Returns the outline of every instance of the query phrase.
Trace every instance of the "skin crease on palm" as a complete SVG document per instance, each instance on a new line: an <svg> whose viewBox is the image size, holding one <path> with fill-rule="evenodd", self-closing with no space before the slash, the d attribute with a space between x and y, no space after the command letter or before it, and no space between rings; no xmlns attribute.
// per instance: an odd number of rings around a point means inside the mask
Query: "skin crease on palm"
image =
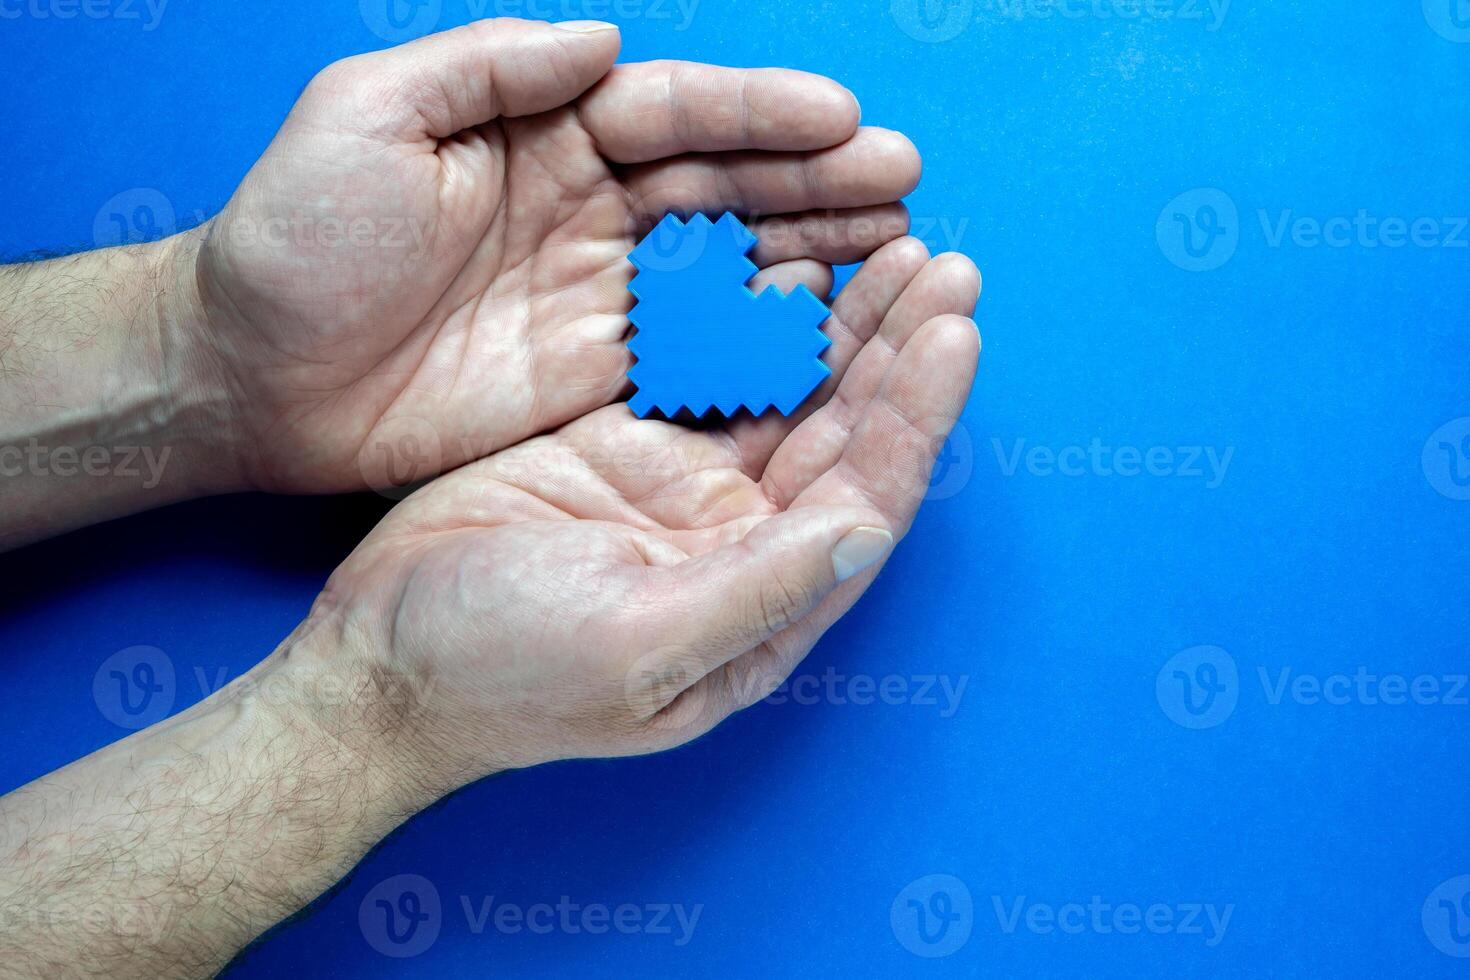
<svg viewBox="0 0 1470 980"><path fill-rule="evenodd" d="M912 144L899 133L859 125L859 108L851 93L830 79L785 69L738 70L676 62L615 65L618 31L497 18L335 64L317 75L223 213L185 239L197 254L189 284L207 327L201 366L209 386L228 391L243 478L252 487L295 492L330 492L395 482L377 451L404 431L431 433L437 469L449 469L557 427L626 396L629 252L641 233L670 210L747 214L761 239L753 257L763 270L752 286L808 284L819 296L831 289L831 262L856 262L908 229L901 198L917 185L921 162ZM347 245L320 232L329 221L371 232Z"/></svg>

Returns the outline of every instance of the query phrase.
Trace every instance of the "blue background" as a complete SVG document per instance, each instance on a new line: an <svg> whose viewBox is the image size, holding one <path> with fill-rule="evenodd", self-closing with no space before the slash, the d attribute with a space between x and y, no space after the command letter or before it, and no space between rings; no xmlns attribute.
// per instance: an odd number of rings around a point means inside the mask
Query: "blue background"
<svg viewBox="0 0 1470 980"><path fill-rule="evenodd" d="M621 6L625 60L670 57L828 72L857 91L867 121L908 132L926 156L925 182L909 201L921 238L969 253L984 270L982 373L936 495L872 593L814 652L800 674L965 680L960 706L838 703L759 705L688 748L650 759L559 764L481 782L424 814L370 855L338 893L243 956L234 976L785 974L1052 976L1452 976L1466 972L1448 929L1420 919L1435 887L1470 870L1465 767L1470 708L1449 704L1315 703L1271 694L1258 673L1456 675L1470 669L1470 510L1432 433L1470 414L1470 251L1462 247L1272 244L1280 217L1452 218L1470 213L1470 35L1449 19L1451 0L1367 5L1235 0L1221 21L1205 7L1137 18L1039 16L1041 4L909 2L702 0L688 25L669 3ZM183 228L218 210L315 70L337 57L385 45L357 3L169 3L160 21L42 17L7 0L1 26L0 253L91 248L118 202L167 200ZM4 791L122 736L91 694L99 664L124 647L157 646L176 670L175 710L202 696L198 678L238 677L296 625L324 578L388 505L370 496L332 499L227 498L189 504L96 528L3 557ZM666 935L474 933L459 904L494 901L703 905L691 943ZM1040 931L1003 922L1016 900L1052 905L1106 903L1234 906L1224 935ZM1056 472L1010 459L1015 448L1086 446L1095 436L1109 446L1233 449L1225 478ZM415 958L387 958L367 942L358 906L381 880L421 874L443 899L439 938ZM932 873L963 881L945 892L962 920L934 947L915 937L903 889ZM1218 705L1195 730L1171 658L1200 645L1217 646ZM1188 227L1221 266L1197 272L1175 229ZM546 16L606 15L594 0L557 0ZM438 27L472 18L468 0L442 0ZM1183 677L1208 681L1186 652Z"/></svg>

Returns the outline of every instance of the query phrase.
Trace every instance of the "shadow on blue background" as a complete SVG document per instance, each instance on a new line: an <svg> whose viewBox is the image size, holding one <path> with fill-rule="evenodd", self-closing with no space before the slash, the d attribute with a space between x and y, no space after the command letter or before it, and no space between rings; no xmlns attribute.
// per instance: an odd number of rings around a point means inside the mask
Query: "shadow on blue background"
<svg viewBox="0 0 1470 980"><path fill-rule="evenodd" d="M857 91L867 122L905 130L926 155L926 180L910 201L919 237L973 255L984 271L982 375L934 497L874 591L798 671L819 694L756 707L691 747L651 759L555 765L489 780L450 798L386 842L322 905L246 954L234 976L781 974L1056 976L1454 976L1470 953L1470 841L1466 837L1467 647L1470 507L1469 208L1470 11L1462 0L1367 4L984 0L865 2L427 0L395 7L415 33L496 12L621 20L625 60L670 57L829 72ZM74 249L195 224L220 208L316 68L394 38L384 0L319 4L172 4L102 3L109 16L59 18L60 2L37 0L0 18L5 181L0 182L0 254ZM291 501L240 497L190 503L6 555L1 667L10 750L0 761L0 789L15 787L124 734L92 697L99 664L125 647L157 647L173 669L175 711L260 659L295 625L326 576L388 504L370 497ZM577 903L699 910L687 943L680 932L510 931L480 918L487 904ZM385 955L375 897L411 892L440 906L405 957ZM853 694L892 675L902 703L855 704Z"/></svg>

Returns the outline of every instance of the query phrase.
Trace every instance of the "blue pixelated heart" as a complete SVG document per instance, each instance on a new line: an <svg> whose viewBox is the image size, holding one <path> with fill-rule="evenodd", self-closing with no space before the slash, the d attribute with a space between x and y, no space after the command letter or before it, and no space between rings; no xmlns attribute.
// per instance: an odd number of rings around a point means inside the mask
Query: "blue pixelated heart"
<svg viewBox="0 0 1470 980"><path fill-rule="evenodd" d="M656 411L669 418L686 409L698 417L716 408L727 418L743 407L756 415L771 408L789 416L831 372L819 357L831 342L820 329L831 311L802 284L786 295L772 285L756 296L746 285L758 270L747 257L757 239L733 214L725 213L716 223L697 213L687 223L672 215L666 216L629 254L637 273L628 286L637 301L628 317L638 329L628 346L638 359L628 375L638 389L628 404L640 419Z"/></svg>

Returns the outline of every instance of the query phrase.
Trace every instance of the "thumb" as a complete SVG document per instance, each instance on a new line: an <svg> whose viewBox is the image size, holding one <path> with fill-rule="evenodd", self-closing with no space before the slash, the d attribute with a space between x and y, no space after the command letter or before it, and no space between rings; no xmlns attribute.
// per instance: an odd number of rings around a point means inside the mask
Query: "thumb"
<svg viewBox="0 0 1470 980"><path fill-rule="evenodd" d="M410 141L427 137L442 138L499 117L515 117L547 111L572 101L601 79L614 64L621 44L617 26L599 21L574 21L557 24L511 18L485 19L385 50L347 58L328 67L313 80L303 98L304 109L396 141Z"/></svg>
<svg viewBox="0 0 1470 980"><path fill-rule="evenodd" d="M694 668L703 674L756 647L808 613L839 585L889 556L895 540L880 515L862 508L813 506L794 509L759 523L744 539L709 554L680 563L668 570L675 578L673 604L688 632L681 646L689 649Z"/></svg>

